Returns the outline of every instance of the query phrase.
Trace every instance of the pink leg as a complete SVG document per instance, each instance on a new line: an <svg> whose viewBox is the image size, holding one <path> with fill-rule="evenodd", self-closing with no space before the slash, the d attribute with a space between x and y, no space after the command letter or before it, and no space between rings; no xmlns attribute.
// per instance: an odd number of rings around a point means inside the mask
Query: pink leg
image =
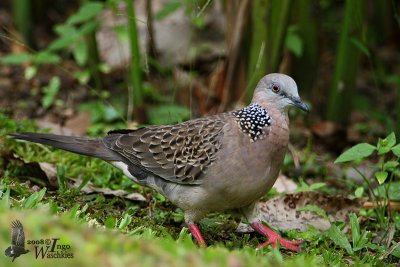
<svg viewBox="0 0 400 267"><path fill-rule="evenodd" d="M290 250L299 251L302 249L298 246L304 242L300 240L296 240L292 241L284 239L281 237L275 232L260 222L255 222L251 224L251 227L256 231L264 236L268 237L268 241L265 242L258 245L257 248L260 248L265 246L270 245L275 248L279 239L280 246Z"/></svg>
<svg viewBox="0 0 400 267"><path fill-rule="evenodd" d="M187 224L189 230L193 236L197 241L198 246L201 247L207 247L207 245L203 238L201 233L197 225L198 224L193 223Z"/></svg>

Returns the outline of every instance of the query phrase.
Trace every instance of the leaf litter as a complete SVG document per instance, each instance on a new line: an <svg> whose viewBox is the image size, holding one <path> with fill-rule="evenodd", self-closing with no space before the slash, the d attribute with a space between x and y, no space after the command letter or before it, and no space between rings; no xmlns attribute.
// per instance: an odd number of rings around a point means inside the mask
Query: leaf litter
<svg viewBox="0 0 400 267"><path fill-rule="evenodd" d="M325 231L329 229L332 221L343 221L348 222L350 213L357 212L362 206L361 200L356 199L352 199L339 195L332 196L318 192L300 192L283 195L273 198L265 202L260 202L258 206L261 220L265 222L270 226L279 230L295 230L303 232L307 230L311 226L319 230ZM236 231L239 232L253 232L252 228L246 224L240 223Z"/></svg>

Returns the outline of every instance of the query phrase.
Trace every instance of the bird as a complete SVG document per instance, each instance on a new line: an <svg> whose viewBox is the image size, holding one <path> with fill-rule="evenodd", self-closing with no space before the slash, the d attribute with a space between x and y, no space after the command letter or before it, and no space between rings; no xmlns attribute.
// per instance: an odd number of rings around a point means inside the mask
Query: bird
<svg viewBox="0 0 400 267"><path fill-rule="evenodd" d="M18 257L23 254L25 254L29 252L29 250L25 249L25 237L23 227L20 221L16 220L12 222L11 227L12 231L11 232L12 240L12 244L5 251L5 255L12 258L12 263Z"/></svg>
<svg viewBox="0 0 400 267"><path fill-rule="evenodd" d="M12 137L51 146L68 151L102 159L117 167L128 177L138 184L155 189L175 205L183 210L185 223L200 247L206 247L207 245L198 227L198 222L210 212L223 212L235 210L240 212L255 231L269 239L256 247L258 248L270 245L274 248L279 243L280 247L296 251L300 250L301 240L286 240L259 220L258 200L269 191L277 178L289 143L289 127L288 110L291 106L295 106L308 113L309 107L300 98L296 83L290 76L278 73L272 73L261 78L254 91L251 103L244 108L190 120L173 125L165 125L149 126L133 130L129 129L112 130L102 139L82 137L65 136L41 133L13 133Z"/></svg>

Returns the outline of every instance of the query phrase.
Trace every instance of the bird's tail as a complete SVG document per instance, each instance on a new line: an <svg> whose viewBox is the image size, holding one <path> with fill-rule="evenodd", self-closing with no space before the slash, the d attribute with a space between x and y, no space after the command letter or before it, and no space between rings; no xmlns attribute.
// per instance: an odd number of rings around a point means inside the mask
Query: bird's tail
<svg viewBox="0 0 400 267"><path fill-rule="evenodd" d="M27 132L23 133L16 133L10 134L10 136L19 139L42 144L51 146L68 151L88 156L95 157L105 160L110 161L118 160L119 158L118 154L107 148L106 148L101 139L97 139L81 137L67 136L51 134L37 133L32 133Z"/></svg>

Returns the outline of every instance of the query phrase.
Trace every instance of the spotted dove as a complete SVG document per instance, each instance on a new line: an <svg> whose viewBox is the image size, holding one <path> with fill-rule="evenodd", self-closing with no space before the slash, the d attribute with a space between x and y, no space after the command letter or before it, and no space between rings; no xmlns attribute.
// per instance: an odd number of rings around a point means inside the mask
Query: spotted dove
<svg viewBox="0 0 400 267"><path fill-rule="evenodd" d="M276 246L278 241L282 247L292 250L300 250L301 241L290 241L282 238L275 232L263 224L259 218L256 202L270 190L279 173L289 141L289 129L288 110L291 105L308 112L308 106L302 102L298 94L297 86L293 79L283 74L270 74L263 77L257 85L250 105L242 109L188 121L175 125L151 126L133 130L115 130L110 132L102 139L96 139L36 133L14 133L13 137L47 145L73 152L102 159L122 170L124 174L138 184L155 189L184 211L185 221L190 231L200 246L207 246L196 223L211 211L240 210L251 226L259 233L269 238L257 247L269 245Z"/></svg>

